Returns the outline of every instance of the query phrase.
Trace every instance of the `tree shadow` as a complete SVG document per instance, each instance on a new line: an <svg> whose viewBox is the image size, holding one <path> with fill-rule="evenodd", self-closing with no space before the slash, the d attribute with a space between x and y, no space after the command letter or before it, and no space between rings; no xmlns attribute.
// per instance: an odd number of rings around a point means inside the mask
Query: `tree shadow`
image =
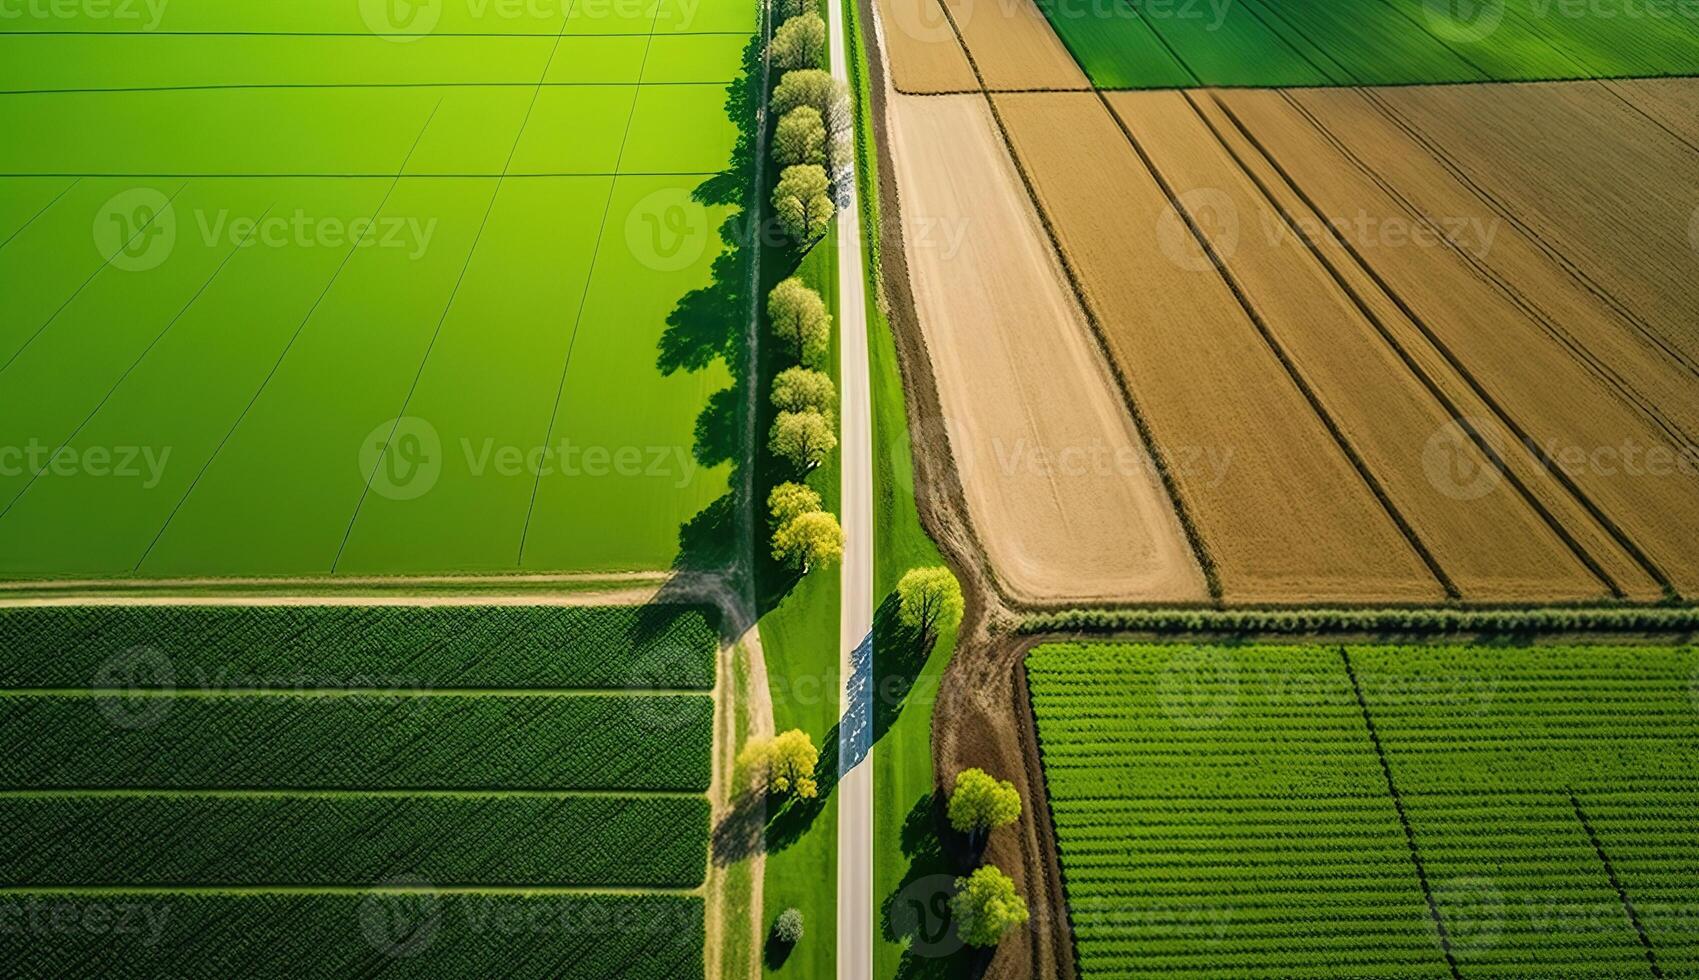
<svg viewBox="0 0 1699 980"><path fill-rule="evenodd" d="M905 817L900 834L900 846L910 865L892 893L884 897L879 908L883 938L906 947L895 975L904 980L956 980L972 976L974 956L963 947L951 921L949 906L956 876L938 838L943 816L943 801L936 793L919 796Z"/></svg>
<svg viewBox="0 0 1699 980"><path fill-rule="evenodd" d="M879 742L899 718L916 686L916 682L928 659L930 648L919 631L900 622L900 597L893 591L881 603L875 612L873 628L873 648L876 654L873 660L873 719L872 742Z"/></svg>
<svg viewBox="0 0 1699 980"><path fill-rule="evenodd" d="M711 854L715 864L722 867L732 865L762 852L764 848L764 830L767 819L767 801L762 794L746 791L738 795L731 810L724 815L713 831L711 841Z"/></svg>
<svg viewBox="0 0 1699 980"><path fill-rule="evenodd" d="M807 799L789 795L780 802L770 798L765 839L768 853L778 853L797 843L808 831L824 810L840 779L840 722L828 732L821 747L815 773L817 792L815 797Z"/></svg>
<svg viewBox="0 0 1699 980"><path fill-rule="evenodd" d="M770 930L764 947L763 954L764 965L770 970L776 970L783 967L796 947L796 943L784 942Z"/></svg>

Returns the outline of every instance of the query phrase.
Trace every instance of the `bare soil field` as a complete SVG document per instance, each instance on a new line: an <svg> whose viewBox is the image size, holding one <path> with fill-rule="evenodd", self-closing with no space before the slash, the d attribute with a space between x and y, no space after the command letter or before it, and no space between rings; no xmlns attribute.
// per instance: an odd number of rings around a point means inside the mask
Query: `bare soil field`
<svg viewBox="0 0 1699 980"><path fill-rule="evenodd" d="M983 75L985 86L993 91L1004 90L1049 89L1088 90L1091 84L1032 0L938 0L946 5L979 72Z"/></svg>
<svg viewBox="0 0 1699 980"><path fill-rule="evenodd" d="M1522 497L1506 493L1470 499L1430 474L1419 448L1455 423L1441 402L1427 396L1419 380L1384 339L1379 318L1308 245L1302 225L1288 221L1241 168L1182 92L1109 94L1110 103L1165 184L1225 261L1225 271L1326 415L1437 565L1455 594L1477 601L1597 600L1609 597L1608 585L1589 571L1556 531ZM1492 471L1498 466L1483 447L1462 438L1449 447L1453 465L1466 472ZM1208 221L1211 208L1235 217L1230 221Z"/></svg>
<svg viewBox="0 0 1699 980"><path fill-rule="evenodd" d="M1446 595L1439 582L1314 410L1212 261L1169 207L1170 202L1095 94L1023 94L994 96L1018 159L1026 172L1136 404L1145 416L1216 571L1227 602L1439 602ZM1201 467L1200 459L1228 459L1226 466Z"/></svg>
<svg viewBox="0 0 1699 980"><path fill-rule="evenodd" d="M1120 398L982 97L975 95L923 97L894 95L887 107L913 301L928 344L951 446L973 525L1005 592L1022 602L1203 602L1209 598L1205 580L1152 461Z"/></svg>
<svg viewBox="0 0 1699 980"><path fill-rule="evenodd" d="M938 0L875 0L882 34L881 38L892 83L899 92L921 94L978 91L978 81Z"/></svg>
<svg viewBox="0 0 1699 980"><path fill-rule="evenodd" d="M1526 446L1590 518L1562 521L1631 597L1647 598L1646 575L1689 596L1699 587L1699 570L1690 544L1699 533L1699 489L1686 422L1698 391L1675 355L1660 347L1614 305L1559 305L1553 301L1583 287L1561 258L1590 273L1601 267L1584 254L1605 254L1616 218L1598 214L1600 229L1584 250L1507 220L1505 214L1534 214L1532 191L1499 185L1495 172L1520 174L1527 145L1503 133L1513 117L1555 112L1568 120L1567 142L1600 166L1619 139L1604 126L1635 123L1605 115L1589 126L1548 91L1566 86L1495 86L1499 98L1520 108L1457 107L1478 120L1438 142L1402 144L1371 124L1374 113L1389 118L1376 100L1398 99L1398 115L1432 120L1422 98L1456 99L1448 89L1360 92L1236 92L1214 96L1310 208L1310 220L1360 232L1395 222L1424 225L1442 241L1432 247L1375 247L1345 242L1357 263L1395 301L1511 439ZM1691 285L1699 256L1688 246L1684 256L1668 251L1636 273L1617 259L1622 276L1641 276L1644 296L1666 287L1672 302L1681 302L1676 275ZM1672 158L1642 169L1623 157L1611 172L1625 203L1639 184L1651 200L1667 200ZM1423 168L1422 154L1431 161L1466 155L1479 174ZM1472 223L1496 236L1469 241L1445 236ZM1552 228L1571 239L1589 234L1566 218L1560 228ZM1592 522L1616 542L1600 547ZM1626 552L1642 570L1624 569L1619 552ZM1560 193L1557 177L1530 175ZM1642 217L1651 224L1657 208L1641 204ZM1502 489L1488 482L1484 495Z"/></svg>

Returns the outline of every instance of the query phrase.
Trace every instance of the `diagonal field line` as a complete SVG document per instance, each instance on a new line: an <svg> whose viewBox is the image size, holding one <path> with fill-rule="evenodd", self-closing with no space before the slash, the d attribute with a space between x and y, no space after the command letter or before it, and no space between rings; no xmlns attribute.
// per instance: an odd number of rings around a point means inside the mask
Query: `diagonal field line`
<svg viewBox="0 0 1699 980"><path fill-rule="evenodd" d="M204 294L232 260L252 238L275 204L268 206L243 239L234 245L205 281L154 338L137 356L83 420L47 457L49 463L34 473L26 484L0 510L0 521L6 517L48 469L52 460L80 434L109 402L123 384Z"/></svg>
<svg viewBox="0 0 1699 980"><path fill-rule="evenodd" d="M110 264L117 256L147 232L162 211L153 215L130 236L118 250L105 257L103 261L51 315L31 335L0 367L0 374L4 373L57 319ZM180 184L167 200L168 205L174 203L175 199L188 184Z"/></svg>
<svg viewBox="0 0 1699 980"><path fill-rule="evenodd" d="M507 173L513 162L569 23L574 3L569 3L563 17L563 22L533 92L525 114L517 130L502 170L461 269L401 407L367 478L330 569L333 575L339 565L377 473L382 467L401 421L405 417L447 318L453 307L485 232Z"/></svg>
<svg viewBox="0 0 1699 980"><path fill-rule="evenodd" d="M34 214L0 244L0 250L4 250L15 239L30 227L71 190L77 186L82 181L83 177L77 177Z"/></svg>
<svg viewBox="0 0 1699 980"><path fill-rule="evenodd" d="M546 449L551 441L559 415L565 384L599 257L625 151L641 94L641 82L652 46L655 29L664 0L653 0L656 4L638 73L639 85L634 91L632 104L626 123L598 230L591 261L575 318L548 427L541 445ZM522 567L531 524L539 491L543 467L539 466L522 530L516 567Z"/></svg>
<svg viewBox="0 0 1699 980"><path fill-rule="evenodd" d="M322 303L358 250L358 242L351 244L337 268L309 309L263 381L177 503L132 570L138 571L162 538L177 515L275 377L289 354ZM441 104L440 99L425 121L372 215L373 223L381 215Z"/></svg>

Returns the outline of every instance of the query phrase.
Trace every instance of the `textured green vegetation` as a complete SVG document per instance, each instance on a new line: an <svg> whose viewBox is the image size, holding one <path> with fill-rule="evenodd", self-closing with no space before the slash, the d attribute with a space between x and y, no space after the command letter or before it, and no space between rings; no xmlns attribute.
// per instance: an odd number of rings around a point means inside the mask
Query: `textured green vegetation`
<svg viewBox="0 0 1699 980"><path fill-rule="evenodd" d="M751 0L643 4L301 3L279 11L189 0L92 13L98 5L39 6L0 21L0 264L0 446L38 454L0 472L0 577L378 574L666 569L678 558L680 527L727 490L729 463L697 458L695 418L732 376L717 356L684 367L656 360L681 298L709 284L726 245L716 232L736 208L703 189L730 167L738 128L728 95L756 21ZM417 16L398 44L384 16Z"/></svg>
<svg viewBox="0 0 1699 980"><path fill-rule="evenodd" d="M1692 648L1258 647L1051 645L1034 650L1027 667L1084 976L1328 975L1431 976L1448 972L1448 954L1467 975L1619 976L1645 971L1654 956L1671 975L1693 969L1699 950L1691 842L1699 821L1699 695L1693 687L1699 656ZM1430 896L1448 937L1443 947L1428 902Z"/></svg>
<svg viewBox="0 0 1699 980"><path fill-rule="evenodd" d="M9 687L0 696L0 737L16 747L0 764L0 878L13 888L0 899L0 919L26 924L0 936L0 947L25 975L56 975L96 956L113 975L172 976L392 974L442 976L680 977L702 973L703 906L695 896L707 866L714 699L703 690L655 690L668 682L713 683L714 617L698 608L666 606L649 609L474 608L40 609L9 611L0 619ZM163 934L146 944L105 929L46 934L27 923L62 908L81 916L127 908L160 911ZM636 669L644 654L662 652L673 672Z"/></svg>
<svg viewBox="0 0 1699 980"><path fill-rule="evenodd" d="M1293 610L1137 609L1096 609L1034 614L1022 618L1019 628L1022 633L1039 634L1071 631L1112 633L1117 632L1263 634L1306 634L1320 632L1381 632L1433 634L1482 632L1517 634L1592 631L1611 633L1683 633L1699 629L1699 607L1661 607L1566 609L1317 609Z"/></svg>
<svg viewBox="0 0 1699 980"><path fill-rule="evenodd" d="M437 885L544 885L696 887L704 875L702 843L708 832L708 805L702 797L548 797L469 794L465 796L58 796L0 797L0 877L9 883L32 885L329 885L382 880L392 872L397 853L406 853L410 872Z"/></svg>
<svg viewBox="0 0 1699 980"><path fill-rule="evenodd" d="M191 894L64 896L11 892L0 900L13 922L46 921L58 909L68 922L94 921L104 927L93 941L87 929L10 929L0 932L0 953L10 969L27 976L69 976L87 972L92 950L102 975L125 980L161 976L295 978L317 976L580 978L639 980L671 980L702 975L703 928L701 899L666 896L465 895L461 894L389 895Z"/></svg>
<svg viewBox="0 0 1699 980"><path fill-rule="evenodd" d="M114 665L160 666L155 682L167 686L271 687L634 688L709 690L714 686L717 614L712 610L681 606L605 607L407 606L228 606L126 607L23 607L0 610L0 687L46 688L89 685Z"/></svg>
<svg viewBox="0 0 1699 980"><path fill-rule="evenodd" d="M1475 3L1444 0L1385 0L1351 3L1298 0L1114 0L1106 4L1064 0L1039 0L1039 6L1092 79L1105 88L1161 88L1187 86L1290 86L1513 81L1692 74L1699 69L1699 36L1693 11L1678 4L1564 4L1533 0Z"/></svg>

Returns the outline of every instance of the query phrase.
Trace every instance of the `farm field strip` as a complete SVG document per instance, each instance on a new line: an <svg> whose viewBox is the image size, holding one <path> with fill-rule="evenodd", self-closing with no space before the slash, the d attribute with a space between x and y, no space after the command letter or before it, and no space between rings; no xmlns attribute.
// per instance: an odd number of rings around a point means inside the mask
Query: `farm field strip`
<svg viewBox="0 0 1699 980"><path fill-rule="evenodd" d="M1379 85L1670 76L1699 72L1699 39L1678 12L1637 17L1603 15L1563 16L1538 0L1517 0L1474 8L1479 18L1420 0L1391 0L1369 4L1315 4L1292 0L1248 0L1230 5L1150 3L1140 0L1084 9L1066 0L1038 0L1038 5L1095 84L1100 88L1269 87Z"/></svg>
<svg viewBox="0 0 1699 980"><path fill-rule="evenodd" d="M68 689L0 692L0 726L35 748L12 754L0 771L0 869L9 902L72 908L113 902L163 910L178 949L109 951L118 967L147 972L217 971L220 958L187 941L182 929L219 930L264 910L291 915L299 928L337 911L356 926L326 927L300 961L353 967L386 961L398 937L359 929L363 917L430 913L459 935L424 939L421 961L452 971L461 960L499 962L509 949L576 977L606 960L560 932L588 931L628 959L609 971L668 978L700 971L714 708L712 691L719 639L712 610L686 607L228 607L12 608L0 614L0 684L63 684ZM8 949L18 963L41 969L93 946L43 941ZM552 944L517 938L496 924L520 914L547 925Z"/></svg>
<svg viewBox="0 0 1699 980"><path fill-rule="evenodd" d="M1607 597L1606 590L1535 511L1510 493L1466 501L1446 492L1426 473L1422 458L1410 450L1454 422L1451 415L1419 386L1418 380L1384 340L1361 300L1340 287L1330 268L1312 253L1299 228L1289 224L1220 144L1185 96L1175 93L1119 93L1108 97L1113 109L1172 194L1225 260L1224 272L1260 318L1262 327L1310 390L1344 445L1350 446L1449 582L1461 595L1477 601L1595 600ZM1457 465L1468 472L1497 466L1473 443L1461 443ZM1237 223L1211 227L1211 207L1237 215ZM1287 228L1290 235L1241 235L1243 224L1259 229ZM1216 267L1195 269L1196 276L1215 276Z"/></svg>
<svg viewBox="0 0 1699 980"><path fill-rule="evenodd" d="M713 232L734 209L708 203L682 259L656 252L643 214L683 201L728 165L738 129L724 107L754 25L754 5L718 0L689 6L693 26L651 7L641 36L557 15L537 37L434 35L403 44L377 36L333 36L266 14L172 5L185 33L0 35L7 71L57 87L110 85L125 58L162 66L154 89L0 94L0 130L37 134L0 150L0 388L6 405L0 443L75 457L113 445L153 449L145 481L53 476L10 467L0 479L0 559L9 577L665 569L677 554L676 530L726 489L726 466L694 458L694 420L704 402L731 381L725 365L664 376L655 367L656 345L677 300L707 282L722 246ZM441 448L424 494L368 494L364 440L400 411L425 423L400 434ZM167 205L175 220L162 260L140 270L107 260L98 225L127 193ZM487 59L504 67L470 77L500 85L423 84L425 78L456 79L501 45L519 57ZM349 248L346 231L367 222L393 247ZM284 232L256 243L235 230L274 216ZM559 454L550 480L524 460L546 444ZM608 391L644 401L644 413L607 413Z"/></svg>
<svg viewBox="0 0 1699 980"><path fill-rule="evenodd" d="M874 0L878 14L881 48L885 54L889 76L895 91L916 94L977 92L979 84L963 48L949 23L939 0Z"/></svg>
<svg viewBox="0 0 1699 980"><path fill-rule="evenodd" d="M1650 957L1673 976L1699 966L1699 933L1688 914L1695 900L1691 834L1699 821L1699 781L1692 777L1699 736L1689 685L1699 658L1693 648L1388 648L1156 647L1054 644L1036 649L1027 663L1084 976L1152 976L1169 968L1204 976L1278 963L1283 974L1304 975L1344 962L1383 976L1445 973L1447 952L1464 975L1527 975L1530 971L1601 977L1645 973ZM1427 875L1420 881L1399 824L1402 817ZM1447 926L1448 948L1443 951L1423 891ZM1616 884L1638 911L1631 920Z"/></svg>
<svg viewBox="0 0 1699 980"><path fill-rule="evenodd" d="M1148 419L1158 451L1168 455L1180 494L1214 564L1228 602L1331 601L1435 602L1444 595L1440 586L1316 415L1227 284L1214 271L1214 261L1171 213L1162 221L1168 201L1142 161L1094 94L994 95L993 99L1020 166L1025 170L1134 400ZM1198 451L1230 457L1224 472L1195 465ZM1178 363L1214 365L1210 372L1192 374L1155 368ZM1128 256L1151 256L1136 278L1127 277ZM1292 485L1329 488L1326 493L1289 494ZM1175 461L1190 457L1193 465L1176 468Z"/></svg>
<svg viewBox="0 0 1699 980"><path fill-rule="evenodd" d="M1139 434L1118 398L1081 313L981 98L975 95L921 97L898 95L888 103L905 222L917 315L932 352L957 352L933 359L950 440L977 533L1005 587L1029 601L1110 599L1133 594L1154 599L1204 601L1208 587ZM948 159L928 155L923 148L936 139L957 149ZM941 239L948 228L969 228L957 250Z"/></svg>
<svg viewBox="0 0 1699 980"><path fill-rule="evenodd" d="M936 0L950 14L949 27L956 33L988 89L1040 89L1085 90L1091 85L1032 0L995 0L984 4L974 0Z"/></svg>
<svg viewBox="0 0 1699 980"><path fill-rule="evenodd" d="M1661 353L1646 348L1632 326L1611 320L1596 308L1563 324L1569 344L1481 271L1466 253L1482 246L1474 237L1455 238L1438 247L1375 251L1357 244L1356 259L1409 314L1415 326L1486 406L1506 448L1521 444L1611 534L1619 547L1680 594L1692 595L1699 583L1690 553L1676 542L1691 540L1699 513L1692 505L1695 484L1689 447L1652 421L1624 390L1644 398L1649 391L1669 405L1673 390L1693 388ZM1305 198L1316 221L1351 228L1350 217L1368 215L1370 221L1434 221L1409 199L1460 193L1452 178L1410 169L1410 162L1378 168L1384 149L1357 149L1344 127L1373 113L1344 114L1355 94L1317 91L1295 94L1235 92L1221 94L1218 101ZM1535 263L1531 244L1510 244L1483 264L1530 277L1529 283L1509 283L1528 293L1557 271ZM1533 114L1537 94L1526 87L1495 87L1499 97ZM1630 467L1624 454L1634 451L1665 459L1668 465ZM1575 130L1571 142L1601 146L1605 136L1596 130ZM1649 187L1662 174L1648 169L1632 179ZM1616 564L1608 549L1588 548L1602 565ZM1457 142L1493 143L1474 130ZM1618 462L1610 467L1592 464L1602 451ZM1504 492L1504 487L1483 483L1480 494ZM1440 97L1450 89L1428 89L1421 94ZM1401 98L1416 99L1416 90L1400 90ZM1492 219L1484 207L1469 213ZM1587 528L1565 521L1580 536Z"/></svg>

